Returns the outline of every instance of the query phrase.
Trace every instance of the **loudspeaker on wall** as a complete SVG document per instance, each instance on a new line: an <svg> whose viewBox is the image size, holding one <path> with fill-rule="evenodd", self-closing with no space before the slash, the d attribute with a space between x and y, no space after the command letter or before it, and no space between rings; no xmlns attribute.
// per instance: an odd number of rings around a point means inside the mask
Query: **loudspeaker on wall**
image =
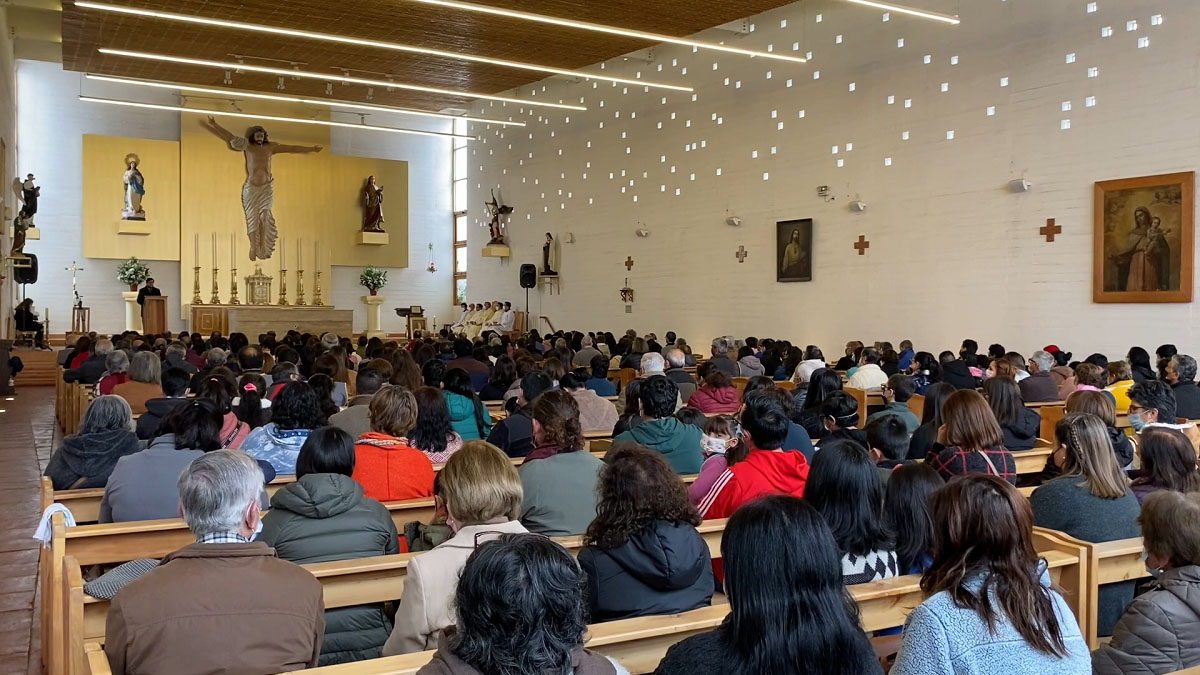
<svg viewBox="0 0 1200 675"><path fill-rule="evenodd" d="M537 284L537 269L535 265L531 264L522 264L520 268L520 283L521 287L526 289L535 288Z"/></svg>

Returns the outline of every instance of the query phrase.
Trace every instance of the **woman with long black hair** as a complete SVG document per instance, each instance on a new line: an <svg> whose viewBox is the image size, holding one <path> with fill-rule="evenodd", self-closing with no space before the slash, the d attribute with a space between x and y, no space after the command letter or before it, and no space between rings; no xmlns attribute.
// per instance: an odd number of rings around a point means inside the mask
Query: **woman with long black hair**
<svg viewBox="0 0 1200 675"><path fill-rule="evenodd" d="M815 509L796 497L770 496L740 507L729 519L722 541L726 588L731 612L722 625L712 632L691 637L670 648L654 675L869 675L883 672L860 625L857 607L843 584L837 544L825 521Z"/></svg>
<svg viewBox="0 0 1200 675"><path fill-rule="evenodd" d="M921 574L932 564L933 526L930 511L931 496L946 483L935 469L924 463L911 463L898 466L891 473L885 488L883 519L884 526L893 533L900 574Z"/></svg>
<svg viewBox="0 0 1200 675"><path fill-rule="evenodd" d="M841 563L844 582L849 585L891 578L899 574L893 536L882 521L883 487L881 476L865 447L849 439L835 439L824 442L814 458L804 493L805 500L820 512L829 526L842 556Z"/></svg>
<svg viewBox="0 0 1200 675"><path fill-rule="evenodd" d="M443 394L446 399L454 431L458 433L463 440L477 440L486 439L492 428L492 420L490 414L471 384L470 376L464 369L453 368L446 371L442 382Z"/></svg>
<svg viewBox="0 0 1200 675"><path fill-rule="evenodd" d="M827 432L822 419L821 407L825 400L832 392L842 390L842 378L834 369L820 368L812 373L801 408L793 421L803 426L813 440L823 437Z"/></svg>

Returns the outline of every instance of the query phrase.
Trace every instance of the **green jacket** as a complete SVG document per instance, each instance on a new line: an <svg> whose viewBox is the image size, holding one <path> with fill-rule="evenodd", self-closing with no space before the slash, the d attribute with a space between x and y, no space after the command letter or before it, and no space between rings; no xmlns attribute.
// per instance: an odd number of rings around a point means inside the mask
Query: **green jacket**
<svg viewBox="0 0 1200 675"><path fill-rule="evenodd" d="M613 439L614 446L623 442L634 442L663 454L675 470L681 475L698 474L704 461L701 446L702 431L697 427L680 421L673 417L645 421Z"/></svg>
<svg viewBox="0 0 1200 675"><path fill-rule="evenodd" d="M907 403L895 402L886 404L883 409L871 415L866 419L868 424L873 421L886 415L896 415L901 417L905 423L907 432L911 435L920 425L920 421L917 417L908 407Z"/></svg>
<svg viewBox="0 0 1200 675"><path fill-rule="evenodd" d="M352 559L399 553L398 533L388 511L380 502L364 496L363 486L348 476L328 473L306 475L276 492L272 498L270 511L263 516L263 528L257 539L275 548L277 557L298 564L304 564ZM342 663L379 657L383 645L392 630L381 603L327 610L324 642L319 665Z"/></svg>

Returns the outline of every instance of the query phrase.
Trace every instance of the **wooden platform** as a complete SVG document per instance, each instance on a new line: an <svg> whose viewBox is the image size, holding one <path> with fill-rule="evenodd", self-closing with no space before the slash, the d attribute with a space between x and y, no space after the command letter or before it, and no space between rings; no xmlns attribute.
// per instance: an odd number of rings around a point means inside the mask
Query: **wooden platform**
<svg viewBox="0 0 1200 675"><path fill-rule="evenodd" d="M58 351L35 350L24 348L16 348L10 354L19 357L24 365L24 369L16 379L17 387L40 386L54 386L57 368L57 357Z"/></svg>

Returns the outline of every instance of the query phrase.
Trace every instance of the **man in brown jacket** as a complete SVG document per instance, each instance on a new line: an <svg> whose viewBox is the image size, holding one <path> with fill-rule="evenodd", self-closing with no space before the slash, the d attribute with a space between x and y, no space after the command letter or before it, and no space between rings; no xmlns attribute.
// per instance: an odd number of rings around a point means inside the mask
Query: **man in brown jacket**
<svg viewBox="0 0 1200 675"><path fill-rule="evenodd" d="M112 601L107 615L105 648L113 675L164 673L178 674L221 672L270 673L299 670L317 666L324 632L324 608L321 584L308 572L295 564L277 559L271 547L251 541L261 526L258 498L264 476L254 459L239 451L213 451L194 461L179 478L180 513L197 538L197 542L167 556L158 567L122 589Z"/></svg>

